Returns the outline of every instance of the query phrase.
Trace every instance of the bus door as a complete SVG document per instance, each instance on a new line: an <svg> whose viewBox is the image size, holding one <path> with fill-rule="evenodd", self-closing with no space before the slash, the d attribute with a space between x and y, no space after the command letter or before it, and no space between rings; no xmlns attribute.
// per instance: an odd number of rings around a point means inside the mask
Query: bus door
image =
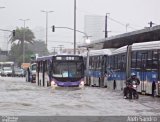
<svg viewBox="0 0 160 122"><path fill-rule="evenodd" d="M141 84L141 92L145 94L146 90L145 82L146 80L146 69L147 57L147 53L142 53L141 56L140 70Z"/></svg>
<svg viewBox="0 0 160 122"><path fill-rule="evenodd" d="M105 75L106 71L105 73L106 61L106 56L104 55L100 57L100 66L101 70L100 68L101 72L101 80L100 78L101 84L100 82L100 87L104 87L105 85L105 80L104 82L105 78L104 80Z"/></svg>
<svg viewBox="0 0 160 122"><path fill-rule="evenodd" d="M42 76L42 86L45 86L45 73L46 65L46 61L43 61L43 65L42 63L43 67Z"/></svg>
<svg viewBox="0 0 160 122"><path fill-rule="evenodd" d="M40 77L39 79L40 67L40 62L38 62L37 65L37 74L36 81L39 87L40 83L39 81Z"/></svg>
<svg viewBox="0 0 160 122"><path fill-rule="evenodd" d="M158 52L158 77L157 90L157 95L160 96L160 49Z"/></svg>

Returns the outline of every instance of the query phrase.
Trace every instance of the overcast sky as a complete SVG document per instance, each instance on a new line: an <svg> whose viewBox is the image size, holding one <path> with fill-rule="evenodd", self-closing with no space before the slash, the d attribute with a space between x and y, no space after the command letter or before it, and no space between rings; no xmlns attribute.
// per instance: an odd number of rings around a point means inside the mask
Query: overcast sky
<svg viewBox="0 0 160 122"><path fill-rule="evenodd" d="M51 48L62 44L66 47L73 47L72 43L56 43L52 41L67 42L73 42L73 31L62 29L56 29L54 33L51 32L51 26L53 25L60 26L64 26L73 28L74 23L73 22L73 14L74 0L0 0L0 7L4 6L4 9L0 9L0 29L12 29L23 26L23 22L18 19L29 19L31 20L26 22L26 26L30 28L40 32L43 38L45 39L45 30L42 29L45 28L45 14L40 11L43 10L49 10L54 12L49 14L49 22L48 47L51 51ZM149 26L147 22L152 21L158 25L160 24L160 14L158 13L160 10L160 0L77 0L77 29L84 31L84 15L98 15L105 16L108 12L110 17L124 24L128 23L133 28L128 28L129 31L133 31L135 29L140 29ZM125 26L119 24L109 20L108 25L109 23L109 30L112 32L108 35L115 35L120 33L124 33L126 30ZM83 42L83 35L78 33L77 34L77 42ZM0 39L4 39L2 31L0 33ZM36 28L40 28L39 30Z"/></svg>

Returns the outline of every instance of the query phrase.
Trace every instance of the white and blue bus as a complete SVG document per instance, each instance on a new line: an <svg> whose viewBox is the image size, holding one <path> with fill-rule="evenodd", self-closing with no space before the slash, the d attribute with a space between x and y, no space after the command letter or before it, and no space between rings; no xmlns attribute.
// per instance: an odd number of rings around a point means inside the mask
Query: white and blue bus
<svg viewBox="0 0 160 122"><path fill-rule="evenodd" d="M111 55L110 54L106 67L107 65L106 69L108 69L107 76L108 76L107 79L108 80L107 84L108 88L113 88L113 81L115 80L117 88L117 89L122 90L125 83L126 78L127 80L127 74L126 76L127 70L126 72L127 58L127 46L126 46L119 48L113 51Z"/></svg>
<svg viewBox="0 0 160 122"><path fill-rule="evenodd" d="M84 61L86 61L85 65L86 63L86 74L85 72L86 80L87 85L86 83L86 85L93 86L98 86L103 87L107 86L106 81L105 75L107 74L107 68L106 70L108 59L109 61L109 55L111 55L112 49L103 49L101 50L91 50L86 54L84 55L85 59L86 57L88 58Z"/></svg>
<svg viewBox="0 0 160 122"><path fill-rule="evenodd" d="M48 86L50 85L55 88L56 87L83 87L84 85L84 64L83 57L78 55L54 55L56 56L52 56L38 57L37 60L37 84L43 86Z"/></svg>
<svg viewBox="0 0 160 122"><path fill-rule="evenodd" d="M108 66L111 68L112 72L113 73L109 75L108 79L108 83L109 87L113 88L113 81L115 80L117 85L117 89L122 89L125 87L125 83L126 79L130 76L131 72L134 72L140 80L140 84L138 88L138 91L142 93L151 94L152 92L152 82L155 81L156 83L157 91L157 95L160 95L160 41L151 41L153 42L134 43L134 44L122 47L112 52L111 56L110 54L109 62Z"/></svg>
<svg viewBox="0 0 160 122"><path fill-rule="evenodd" d="M150 42L136 43L129 45L116 49L111 50L109 49L94 50L88 51L90 52L84 56L88 57L85 63L87 66L86 65L87 70L86 77L88 77L86 81L89 80L89 85L99 86L102 87L106 85L109 88L113 89L113 83L115 80L117 88L115 89L121 90L125 87L125 83L127 78L130 77L131 72L134 72L140 80L140 84L137 90L142 93L151 94L152 90L152 82L155 81L157 89L156 90L157 93L160 97L160 41L154 41Z"/></svg>

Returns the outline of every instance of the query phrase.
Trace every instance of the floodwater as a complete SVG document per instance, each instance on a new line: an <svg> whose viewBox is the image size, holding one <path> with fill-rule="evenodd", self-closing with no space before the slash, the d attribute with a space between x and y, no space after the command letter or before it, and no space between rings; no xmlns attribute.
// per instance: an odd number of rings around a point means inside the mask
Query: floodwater
<svg viewBox="0 0 160 122"><path fill-rule="evenodd" d="M118 116L127 115L146 115L144 116L151 115L160 116L160 98L153 98L149 96L140 96L140 100L129 100L123 99L123 95L122 91L112 91L105 88L85 87L85 89L69 88L62 88L54 90L49 87L46 88L37 86L36 84L25 82L25 78L0 77L0 115L20 116L24 115L29 116L67 116L105 116L114 115Z"/></svg>

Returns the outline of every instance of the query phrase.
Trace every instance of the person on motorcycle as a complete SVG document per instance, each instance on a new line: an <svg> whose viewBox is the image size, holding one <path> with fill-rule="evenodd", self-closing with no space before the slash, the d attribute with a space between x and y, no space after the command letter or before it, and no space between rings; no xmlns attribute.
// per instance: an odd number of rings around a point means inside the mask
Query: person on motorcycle
<svg viewBox="0 0 160 122"><path fill-rule="evenodd" d="M135 73L131 73L131 76L127 79L126 83L126 87L124 89L124 97L126 100L128 91L131 95L133 91L134 90L128 87L133 85L134 82L137 86L138 85L140 84L140 80L137 78Z"/></svg>

